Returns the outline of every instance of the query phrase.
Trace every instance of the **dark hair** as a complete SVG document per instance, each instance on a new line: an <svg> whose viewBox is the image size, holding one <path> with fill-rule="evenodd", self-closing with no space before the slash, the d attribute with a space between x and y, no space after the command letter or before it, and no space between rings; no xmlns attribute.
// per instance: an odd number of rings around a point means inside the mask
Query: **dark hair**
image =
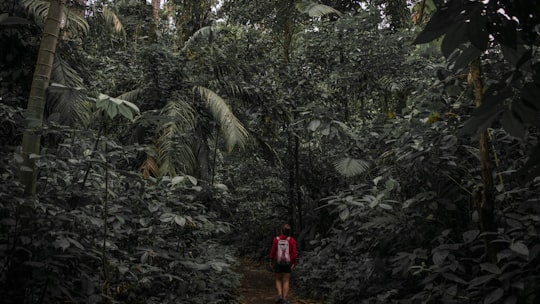
<svg viewBox="0 0 540 304"><path fill-rule="evenodd" d="M285 224L281 227L281 231L284 235L289 236L290 236L291 230L291 228L289 224Z"/></svg>

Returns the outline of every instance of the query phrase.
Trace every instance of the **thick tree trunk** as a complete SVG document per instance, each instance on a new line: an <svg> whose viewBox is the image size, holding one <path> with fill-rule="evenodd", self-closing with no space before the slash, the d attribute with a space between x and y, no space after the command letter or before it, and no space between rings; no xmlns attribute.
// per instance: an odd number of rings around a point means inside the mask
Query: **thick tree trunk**
<svg viewBox="0 0 540 304"><path fill-rule="evenodd" d="M496 228L494 214L495 205L493 193L494 189L494 184L490 162L490 157L488 145L488 135L487 130L483 130L479 138L479 146L481 173L483 187L480 194L475 199L476 209L479 215L480 227L483 232L488 232L484 239L485 243L486 257L492 262L496 262L496 247L492 244L493 236L488 233L496 233ZM476 59L471 64L471 80L473 84L476 107L479 107L482 103L482 97L483 85L481 77L481 65L480 59Z"/></svg>
<svg viewBox="0 0 540 304"><path fill-rule="evenodd" d="M25 189L26 195L34 195L36 191L37 177L37 169L33 155L39 155L40 151L40 144L42 125L45 105L46 91L49 85L62 19L65 4L65 0L51 0L49 9L43 32L37 61L35 69L29 98L26 113L27 126L23 135L22 148L22 153L24 162L21 168L20 180Z"/></svg>
<svg viewBox="0 0 540 304"><path fill-rule="evenodd" d="M152 13L152 17L155 23L157 24L159 21L160 4L160 0L152 0L152 9L153 7Z"/></svg>

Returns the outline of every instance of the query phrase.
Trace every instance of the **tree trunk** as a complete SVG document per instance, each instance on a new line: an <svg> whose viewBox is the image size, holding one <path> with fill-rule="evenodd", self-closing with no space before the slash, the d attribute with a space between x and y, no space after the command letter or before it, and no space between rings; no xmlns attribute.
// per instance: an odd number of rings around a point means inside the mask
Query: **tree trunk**
<svg viewBox="0 0 540 304"><path fill-rule="evenodd" d="M154 21L150 23L149 30L149 41L152 43L157 43L159 39L158 35L159 25L160 0L153 0L151 1L152 7L152 21Z"/></svg>
<svg viewBox="0 0 540 304"><path fill-rule="evenodd" d="M475 199L476 208L479 218L481 231L489 233L484 237L486 256L490 262L496 263L496 250L492 242L494 236L490 233L495 233L496 229L494 214L495 205L494 200L494 184L490 162L490 158L488 146L488 135L487 130L483 130L479 138L479 154L481 169L481 174L483 187ZM474 87L474 94L476 107L480 107L482 103L482 97L483 85L481 77L481 64L480 59L476 59L471 64L470 76Z"/></svg>
<svg viewBox="0 0 540 304"><path fill-rule="evenodd" d="M195 177L205 181L209 181L210 167L210 150L207 141L207 135L204 131L202 127L198 124L195 129L195 148L194 150L197 161L198 167L197 173L199 174Z"/></svg>
<svg viewBox="0 0 540 304"><path fill-rule="evenodd" d="M25 189L25 194L30 195L34 195L36 191L37 177L37 169L33 155L39 155L40 151L40 142L44 111L45 105L46 91L49 85L61 24L65 4L65 0L51 0L49 9L43 32L37 61L26 111L27 126L23 135L22 148L22 154L24 161L21 169L20 180Z"/></svg>
<svg viewBox="0 0 540 304"><path fill-rule="evenodd" d="M152 0L152 9L153 7L152 13L152 17L155 23L158 24L159 20L160 4L160 0Z"/></svg>

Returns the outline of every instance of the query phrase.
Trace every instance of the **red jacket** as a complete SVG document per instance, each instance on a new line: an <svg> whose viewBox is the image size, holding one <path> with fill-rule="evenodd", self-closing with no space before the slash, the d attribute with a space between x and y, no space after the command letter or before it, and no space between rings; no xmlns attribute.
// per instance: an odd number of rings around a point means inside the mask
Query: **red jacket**
<svg viewBox="0 0 540 304"><path fill-rule="evenodd" d="M291 260L291 264L296 265L297 263L297 257L296 242L294 238L289 236L289 253ZM275 260L277 257L277 244L278 242L277 237L274 237L272 246L270 254L270 259ZM286 238L288 237L283 234L282 234L278 236L281 240L288 239Z"/></svg>

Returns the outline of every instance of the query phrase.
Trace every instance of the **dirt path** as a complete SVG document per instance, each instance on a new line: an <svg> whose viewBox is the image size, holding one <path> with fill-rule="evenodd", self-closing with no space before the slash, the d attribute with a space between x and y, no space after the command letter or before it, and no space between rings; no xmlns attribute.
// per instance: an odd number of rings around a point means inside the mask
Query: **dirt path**
<svg viewBox="0 0 540 304"><path fill-rule="evenodd" d="M267 270L264 264L261 264L247 259L243 259L237 270L243 276L239 293L242 298L242 304L270 304L275 303L277 293L275 287L274 274ZM299 298L295 296L293 287L291 287L291 291L289 297L290 304L323 304L320 302ZM291 284L294 280L294 272L291 278Z"/></svg>

